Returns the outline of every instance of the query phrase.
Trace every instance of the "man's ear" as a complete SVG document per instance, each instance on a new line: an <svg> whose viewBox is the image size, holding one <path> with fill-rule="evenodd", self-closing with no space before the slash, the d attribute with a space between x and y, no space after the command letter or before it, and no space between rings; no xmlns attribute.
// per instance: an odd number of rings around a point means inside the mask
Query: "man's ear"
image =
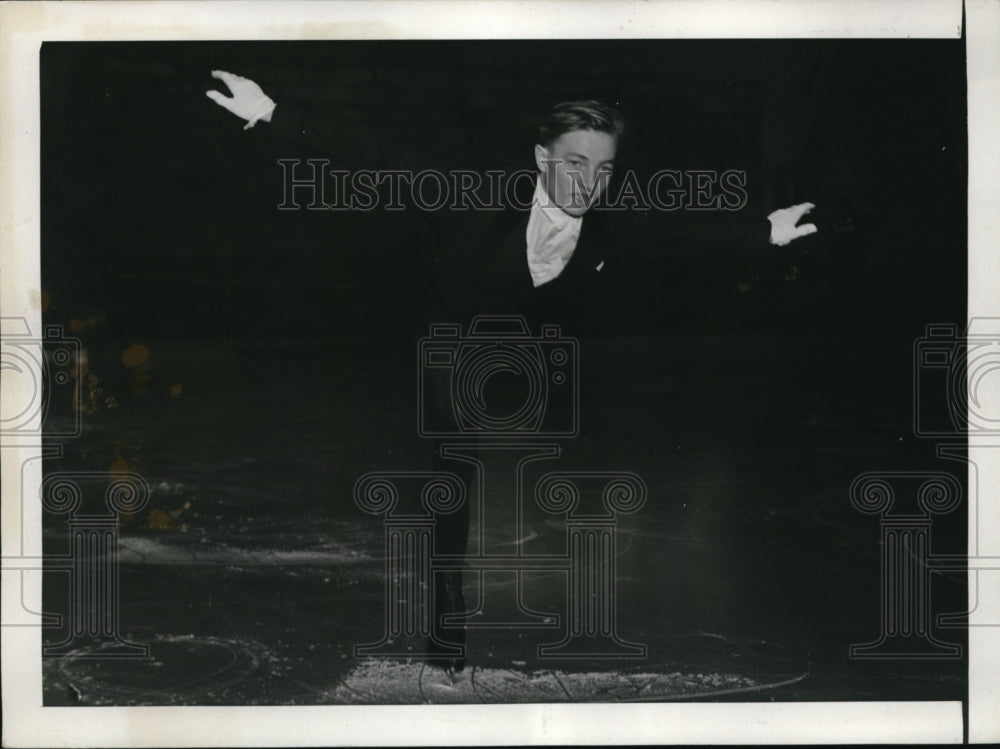
<svg viewBox="0 0 1000 749"><path fill-rule="evenodd" d="M545 174L547 170L545 162L550 159L548 149L540 144L536 144L534 147L534 152L537 170L541 173Z"/></svg>

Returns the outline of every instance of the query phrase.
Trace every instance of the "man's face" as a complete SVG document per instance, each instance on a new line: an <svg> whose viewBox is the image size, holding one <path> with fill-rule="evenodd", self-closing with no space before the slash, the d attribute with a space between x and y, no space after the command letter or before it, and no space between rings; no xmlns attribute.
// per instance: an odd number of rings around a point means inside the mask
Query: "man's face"
<svg viewBox="0 0 1000 749"><path fill-rule="evenodd" d="M581 216L596 202L606 187L612 171L617 148L615 138L607 133L590 130L576 130L561 135L547 148L540 145L535 146L536 164L542 176L542 183L552 201L565 212L574 217Z"/></svg>

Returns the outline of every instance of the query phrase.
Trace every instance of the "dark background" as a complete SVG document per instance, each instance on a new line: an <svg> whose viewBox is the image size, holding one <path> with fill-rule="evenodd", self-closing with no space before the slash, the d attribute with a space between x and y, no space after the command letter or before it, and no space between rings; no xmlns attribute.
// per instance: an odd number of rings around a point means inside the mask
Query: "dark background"
<svg viewBox="0 0 1000 749"><path fill-rule="evenodd" d="M382 122L419 147L469 152L471 168L529 168L538 120L554 102L581 96L615 102L630 122L621 165L645 175L663 168L747 171L749 203L739 214L678 212L655 216L633 251L630 275L609 304L619 315L615 337L583 345L581 434L562 445L562 468L630 470L642 476L651 490L647 508L620 525L622 634L650 645L649 668L686 672L738 669L729 641L772 674L809 672L777 699L960 699L965 695L963 662L851 661L847 646L876 638L879 624L879 519L855 511L847 493L853 479L866 471L951 471L965 484L965 464L936 458L936 442L913 434L914 395L941 414L947 401L946 386L914 367L914 342L931 322L963 326L966 316L966 103L964 42L935 40L597 41L582 42L46 43L41 50L42 266L46 322L62 324L83 341L91 369L118 406L86 414L84 430L46 470L129 468L151 482L153 508L168 513L188 504L185 532L138 521L123 529L124 542L140 549L123 570L123 619L138 642L181 634L266 644L298 667L295 682L263 673L226 691L106 693L105 700L178 704L323 701L327 683L301 689L351 669L351 644L373 640L381 605L381 521L361 516L350 498L355 479L370 470L430 469L431 446L415 433L416 346L409 336L416 262L431 236L414 214L281 212L281 157L334 157L277 141L264 122L252 129L205 97L215 67L254 79L280 105L290 101L355 129ZM780 249L766 245L768 211L802 201L816 202L819 233ZM290 569L246 560L278 550L321 554L348 548L335 565ZM963 573L934 576L934 613L961 611L968 601ZM933 553L965 553L966 514L935 519ZM470 643L472 663L509 665L523 651L500 636ZM45 702L65 705L70 691L51 670ZM127 367L121 354L135 343L151 352L145 365ZM46 595L58 611L62 595L48 576ZM951 628L938 637L960 643L964 633ZM65 529L49 524L48 550Z"/></svg>
<svg viewBox="0 0 1000 749"><path fill-rule="evenodd" d="M120 334L188 339L312 338L350 334L396 335L407 298L405 283L422 240L416 216L280 212L282 173L275 159L285 156L336 157L275 140L264 123L251 130L203 95L208 88L226 89L208 71L223 68L255 80L279 103L289 101L357 128L384 123L417 146L461 149L478 161L471 167L530 168L537 123L554 102L577 97L601 97L620 106L631 126L621 164L646 175L658 169L739 169L747 172L749 203L741 214L680 212L658 217L635 251L640 269L626 289L621 336L681 330L911 328L933 319L964 320L966 167L963 43L956 41L592 41L584 42L435 42L46 44L42 53L42 187L44 283L60 313L82 315L88 308L102 310ZM815 203L822 235L784 249L761 249L767 212L806 199ZM756 239L746 236L754 221L760 221Z"/></svg>

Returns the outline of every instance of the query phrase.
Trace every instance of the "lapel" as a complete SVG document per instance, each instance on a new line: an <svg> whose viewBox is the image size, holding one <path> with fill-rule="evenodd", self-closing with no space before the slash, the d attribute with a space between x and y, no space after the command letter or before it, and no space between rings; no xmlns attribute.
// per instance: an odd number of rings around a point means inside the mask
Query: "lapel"
<svg viewBox="0 0 1000 749"><path fill-rule="evenodd" d="M534 184L522 179L517 182L516 204L508 206L493 217L489 239L490 251L493 257L490 267L491 272L497 275L492 280L518 292L529 291L534 288L527 263L526 248L526 235Z"/></svg>
<svg viewBox="0 0 1000 749"><path fill-rule="evenodd" d="M527 261L526 235L530 209L521 208L530 199L519 196L518 207L509 207L495 216L492 223L491 250L494 260L490 265L492 272L500 274L494 280L512 284L517 288L530 291L534 289ZM596 271L604 259L603 255L608 249L606 225L608 217L598 210L591 210L583 218L577 245L566 266L558 278L544 285L548 286L562 279L580 277Z"/></svg>
<svg viewBox="0 0 1000 749"><path fill-rule="evenodd" d="M579 277L596 271L597 266L604 261L603 255L607 250L606 234L604 223L605 216L596 210L591 210L584 216L577 245L570 259L559 278Z"/></svg>

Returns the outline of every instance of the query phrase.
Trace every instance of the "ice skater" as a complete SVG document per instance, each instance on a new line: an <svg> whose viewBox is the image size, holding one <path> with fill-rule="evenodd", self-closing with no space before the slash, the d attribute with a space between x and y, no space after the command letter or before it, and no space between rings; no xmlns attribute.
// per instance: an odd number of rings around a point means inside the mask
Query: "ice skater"
<svg viewBox="0 0 1000 749"><path fill-rule="evenodd" d="M478 180L479 191L489 186L492 199L504 196L504 205L477 210L462 206L431 209L414 201L438 227L439 242L431 254L432 272L424 289L429 320L467 323L475 314L519 314L537 322L559 322L572 334L594 326L614 329L614 310L610 308L608 285L627 272L627 246L634 224L622 221L622 210L601 209L625 130L624 117L603 102L590 100L559 103L543 118L535 144L524 144L533 151L535 171L532 180L510 173L510 181ZM400 138L375 125L369 128L345 127L335 120L319 121L294 106L273 101L255 81L218 69L211 74L229 88L230 95L210 89L206 96L245 122L244 130L265 123L282 137L315 145L319 155L359 169L397 174L433 170L444 175L447 165L427 162L419 153L405 148ZM460 572L449 572L436 578L432 623L437 639L464 644L464 627L442 628L441 616L466 612ZM771 244L783 245L817 231L815 224L798 222L815 207L807 201L769 214ZM460 511L438 518L436 553L464 556L468 545L469 513L467 502ZM460 473L469 487L473 484L468 463L443 462L435 449L435 468ZM450 409L449 392L431 392L425 407L445 413ZM435 659L431 661L457 672L464 666L464 658ZM453 164L462 162L452 151Z"/></svg>

